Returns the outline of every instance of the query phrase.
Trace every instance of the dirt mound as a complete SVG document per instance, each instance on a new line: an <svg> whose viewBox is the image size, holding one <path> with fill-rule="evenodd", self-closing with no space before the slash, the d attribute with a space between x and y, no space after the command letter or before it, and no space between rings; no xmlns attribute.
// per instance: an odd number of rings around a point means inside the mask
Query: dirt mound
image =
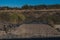
<svg viewBox="0 0 60 40"><path fill-rule="evenodd" d="M53 28L46 24L24 24L19 27L14 31L12 31L12 34L19 35L17 36L24 37L37 37L46 36L44 37L48 36L52 36L57 35L60 33L58 32Z"/></svg>

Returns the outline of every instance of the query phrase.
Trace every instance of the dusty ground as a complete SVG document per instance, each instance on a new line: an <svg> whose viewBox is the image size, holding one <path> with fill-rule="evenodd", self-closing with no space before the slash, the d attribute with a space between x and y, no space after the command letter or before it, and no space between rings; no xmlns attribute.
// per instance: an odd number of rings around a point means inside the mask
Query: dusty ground
<svg viewBox="0 0 60 40"><path fill-rule="evenodd" d="M52 37L59 36L60 34L60 32L59 32L53 28L46 24L24 24L18 27L14 30L12 30L6 34L4 31L0 31L0 38L25 38L38 37Z"/></svg>

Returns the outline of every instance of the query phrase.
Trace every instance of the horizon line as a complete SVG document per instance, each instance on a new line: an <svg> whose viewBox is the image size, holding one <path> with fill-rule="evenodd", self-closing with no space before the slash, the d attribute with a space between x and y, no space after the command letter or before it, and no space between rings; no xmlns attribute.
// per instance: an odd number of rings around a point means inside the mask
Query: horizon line
<svg viewBox="0 0 60 40"><path fill-rule="evenodd" d="M42 5L47 5L45 6L52 5L60 5L60 4L38 4L34 5L28 4L24 4L29 6L33 6ZM14 7L20 8L25 5L20 6L14 6L16 5L13 6L4 5L0 6L1 7L10 7L14 8L12 7L16 8Z"/></svg>

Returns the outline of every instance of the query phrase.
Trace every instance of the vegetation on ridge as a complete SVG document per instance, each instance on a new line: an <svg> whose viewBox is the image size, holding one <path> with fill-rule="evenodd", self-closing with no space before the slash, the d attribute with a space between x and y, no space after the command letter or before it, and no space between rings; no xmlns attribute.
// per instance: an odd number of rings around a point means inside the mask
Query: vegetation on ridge
<svg viewBox="0 0 60 40"><path fill-rule="evenodd" d="M33 9L37 10L44 9L60 9L60 4L59 4L47 5L44 4L40 5L33 5L35 6L31 5L23 5L21 8L15 7L14 8L6 6L4 7L0 7L0 10L6 10L4 9L11 10L16 9L17 10L21 10L26 9L24 10L29 9Z"/></svg>

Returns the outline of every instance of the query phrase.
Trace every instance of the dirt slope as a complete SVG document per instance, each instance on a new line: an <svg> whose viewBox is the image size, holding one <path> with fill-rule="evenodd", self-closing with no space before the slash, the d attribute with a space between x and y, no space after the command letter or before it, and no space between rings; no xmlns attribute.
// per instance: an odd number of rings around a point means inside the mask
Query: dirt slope
<svg viewBox="0 0 60 40"><path fill-rule="evenodd" d="M52 36L57 35L60 33L58 32L53 28L46 24L24 24L19 27L14 31L11 32L13 33L11 34L18 35L23 38L28 37L35 37L46 36L44 37L48 36Z"/></svg>

